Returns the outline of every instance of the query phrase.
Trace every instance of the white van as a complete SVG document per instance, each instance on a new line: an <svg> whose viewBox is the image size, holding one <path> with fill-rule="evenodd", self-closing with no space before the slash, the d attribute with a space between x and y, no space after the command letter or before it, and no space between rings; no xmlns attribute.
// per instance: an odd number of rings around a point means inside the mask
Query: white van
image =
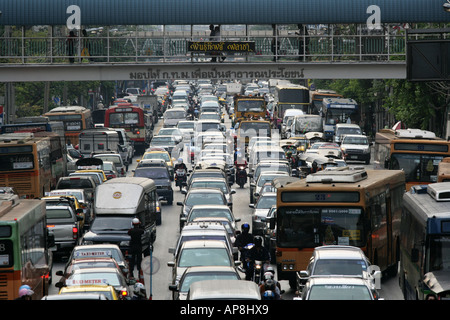
<svg viewBox="0 0 450 320"><path fill-rule="evenodd" d="M286 138L286 131L290 126L295 116L299 115L303 115L304 113L302 110L298 109L287 109L284 114L281 126L281 137L282 139Z"/></svg>
<svg viewBox="0 0 450 320"><path fill-rule="evenodd" d="M108 151L111 151L119 153L120 140L119 139L119 133L115 130L107 128L96 128L92 129L83 130L79 135L79 149L82 155L89 158L92 153L100 153Z"/></svg>
<svg viewBox="0 0 450 320"><path fill-rule="evenodd" d="M349 123L337 123L335 129L334 142L340 144L344 135L350 134L363 135L361 128L358 125Z"/></svg>
<svg viewBox="0 0 450 320"><path fill-rule="evenodd" d="M249 156L249 160L248 164L249 168L249 173L251 173L258 163L259 163L263 160L272 160L276 161L281 159L286 159L285 151L280 147L272 147L263 146L259 147L252 148L252 152Z"/></svg>

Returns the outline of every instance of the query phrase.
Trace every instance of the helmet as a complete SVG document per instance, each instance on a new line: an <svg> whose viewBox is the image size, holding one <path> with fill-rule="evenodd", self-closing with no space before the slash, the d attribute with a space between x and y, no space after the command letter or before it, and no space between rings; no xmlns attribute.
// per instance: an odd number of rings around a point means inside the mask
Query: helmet
<svg viewBox="0 0 450 320"><path fill-rule="evenodd" d="M245 224L242 224L241 228L242 232L248 232L250 229L250 227L248 223L243 223Z"/></svg>
<svg viewBox="0 0 450 320"><path fill-rule="evenodd" d="M264 274L264 279L267 280L271 279L273 280L274 275L270 272L266 271Z"/></svg>
<svg viewBox="0 0 450 320"><path fill-rule="evenodd" d="M179 158L178 161L179 164L183 163L183 159L181 158Z"/></svg>
<svg viewBox="0 0 450 320"><path fill-rule="evenodd" d="M132 223L133 225L137 225L141 223L140 222L138 218L133 218Z"/></svg>
<svg viewBox="0 0 450 320"><path fill-rule="evenodd" d="M133 292L137 295L139 296L143 296L143 298L146 294L146 290L145 287L142 283L138 282L136 282L133 288Z"/></svg>
<svg viewBox="0 0 450 320"><path fill-rule="evenodd" d="M19 297L28 296L32 296L34 294L34 290L33 292L27 285L28 288L24 287L24 288L19 289Z"/></svg>
<svg viewBox="0 0 450 320"><path fill-rule="evenodd" d="M275 273L275 271L273 267L272 266L268 266L266 269L266 273L271 273L272 275L272 277Z"/></svg>
<svg viewBox="0 0 450 320"><path fill-rule="evenodd" d="M266 300L273 300L275 299L275 295L273 291L269 290L268 290L264 292L263 299Z"/></svg>
<svg viewBox="0 0 450 320"><path fill-rule="evenodd" d="M256 236L254 239L255 246L257 247L261 247L262 245L263 240L261 236Z"/></svg>

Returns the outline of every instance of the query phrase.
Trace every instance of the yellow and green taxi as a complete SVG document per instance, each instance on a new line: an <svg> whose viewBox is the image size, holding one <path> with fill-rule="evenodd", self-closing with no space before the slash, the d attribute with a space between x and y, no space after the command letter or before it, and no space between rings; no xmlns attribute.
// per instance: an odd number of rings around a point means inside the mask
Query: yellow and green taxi
<svg viewBox="0 0 450 320"><path fill-rule="evenodd" d="M119 296L117 292L113 286L107 285L77 285L71 286L62 287L59 292L60 295L67 294L91 294L93 293L98 294L102 294L109 300L120 300Z"/></svg>

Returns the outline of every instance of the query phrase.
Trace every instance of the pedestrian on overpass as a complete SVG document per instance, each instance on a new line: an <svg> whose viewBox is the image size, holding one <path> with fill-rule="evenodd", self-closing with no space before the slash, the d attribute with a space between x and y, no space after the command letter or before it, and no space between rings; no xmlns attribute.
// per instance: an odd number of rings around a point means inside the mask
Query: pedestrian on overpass
<svg viewBox="0 0 450 320"><path fill-rule="evenodd" d="M74 63L75 59L73 57L75 54L75 40L76 36L74 31L72 29L69 33L69 35L66 41L67 51L67 53L69 57L69 61L70 63Z"/></svg>

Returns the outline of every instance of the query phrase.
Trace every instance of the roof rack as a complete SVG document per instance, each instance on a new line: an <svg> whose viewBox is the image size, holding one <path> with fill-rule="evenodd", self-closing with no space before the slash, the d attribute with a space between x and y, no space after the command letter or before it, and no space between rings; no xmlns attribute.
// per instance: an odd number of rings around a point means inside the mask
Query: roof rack
<svg viewBox="0 0 450 320"><path fill-rule="evenodd" d="M395 136L399 138L405 138L424 139L436 139L436 136L434 132L424 130L416 129L399 129L395 131Z"/></svg>
<svg viewBox="0 0 450 320"><path fill-rule="evenodd" d="M427 188L427 192L431 197L437 201L450 201L450 182L441 182L439 183L433 183L428 185Z"/></svg>
<svg viewBox="0 0 450 320"><path fill-rule="evenodd" d="M349 168L348 170L324 171L320 171L316 173L308 175L306 178L306 182L311 183L352 183L361 181L367 178L367 174L366 170L354 170Z"/></svg>

